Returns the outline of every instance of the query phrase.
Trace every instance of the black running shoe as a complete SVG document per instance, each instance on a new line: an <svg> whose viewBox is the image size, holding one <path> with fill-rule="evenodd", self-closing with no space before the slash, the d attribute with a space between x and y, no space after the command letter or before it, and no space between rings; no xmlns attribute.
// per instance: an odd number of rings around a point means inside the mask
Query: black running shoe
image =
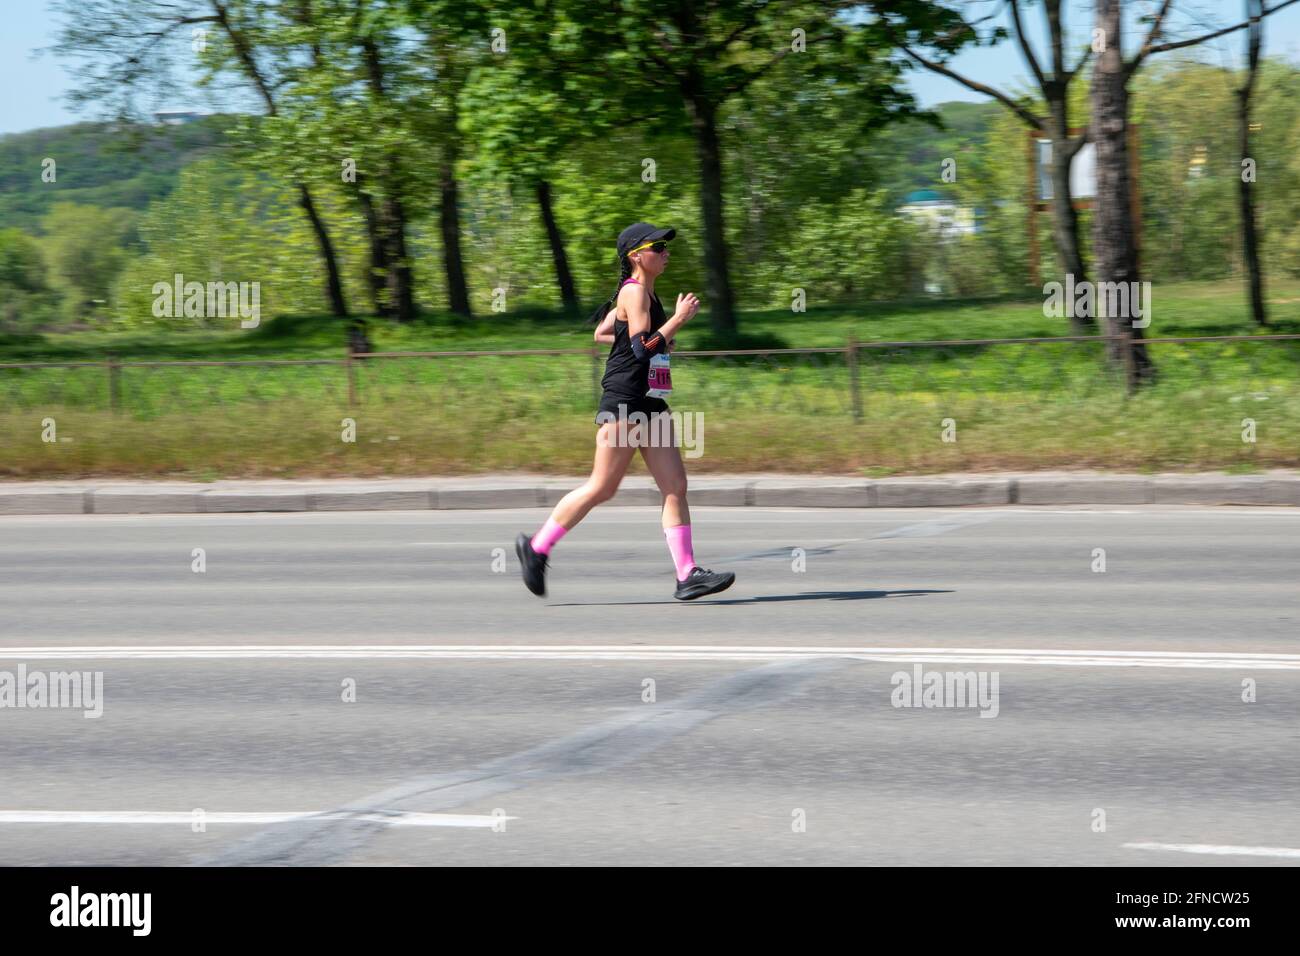
<svg viewBox="0 0 1300 956"><path fill-rule="evenodd" d="M548 556L535 551L531 545L531 537L524 533L520 533L516 540L516 552L521 566L523 581L530 592L540 597L545 595L545 573L547 568Z"/></svg>
<svg viewBox="0 0 1300 956"><path fill-rule="evenodd" d="M678 581L674 596L678 600L693 600L703 596L724 591L734 583L735 575L731 572L715 572L697 566L690 571L686 580Z"/></svg>

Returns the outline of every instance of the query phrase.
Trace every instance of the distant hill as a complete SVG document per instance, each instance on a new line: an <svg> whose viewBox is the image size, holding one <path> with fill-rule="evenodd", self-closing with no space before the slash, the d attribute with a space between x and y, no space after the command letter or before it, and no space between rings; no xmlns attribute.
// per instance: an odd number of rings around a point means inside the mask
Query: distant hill
<svg viewBox="0 0 1300 956"><path fill-rule="evenodd" d="M38 233L40 221L53 203L59 201L143 210L153 201L169 194L176 184L178 171L190 162L225 147L223 130L231 123L230 117L211 116L177 126L88 122L0 136L0 224L17 227L29 233ZM48 157L55 160L57 180L52 183L42 182L42 161Z"/></svg>
<svg viewBox="0 0 1300 956"><path fill-rule="evenodd" d="M1005 111L1005 107L991 99L981 102L950 101L937 105L934 109L939 115L950 132L960 138L981 137L986 133L993 117L998 116Z"/></svg>

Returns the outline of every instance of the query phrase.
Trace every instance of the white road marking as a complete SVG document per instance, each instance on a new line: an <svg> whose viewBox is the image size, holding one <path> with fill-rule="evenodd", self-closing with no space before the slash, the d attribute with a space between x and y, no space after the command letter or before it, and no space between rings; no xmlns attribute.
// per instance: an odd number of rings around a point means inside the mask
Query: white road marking
<svg viewBox="0 0 1300 956"><path fill-rule="evenodd" d="M717 661L766 662L815 657L898 663L951 663L1015 665L1153 667L1246 670L1300 670L1300 654L1253 652L1127 651L1002 648L979 648L661 645L364 645L180 645L0 647L0 660L118 660L401 659L600 661Z"/></svg>
<svg viewBox="0 0 1300 956"><path fill-rule="evenodd" d="M489 828L503 821L515 820L517 817L503 816L401 812L350 813L343 811L245 812L205 812L200 816L190 811L0 811L0 825L7 824L182 824L189 825L199 818L206 824L262 825L304 821L350 821L383 823L393 827L452 827Z"/></svg>
<svg viewBox="0 0 1300 956"><path fill-rule="evenodd" d="M292 581L276 584L254 584L235 582L205 581L202 575L193 574L189 578L177 581L119 584L57 584L35 583L26 586L24 592L11 595L0 593L0 603L12 603L26 608L31 605L31 590L38 589L43 593L98 593L181 592L195 590L216 594L230 592L269 593L326 591L343 597L343 592L378 592L420 590L428 593L429 582L417 580L400 583L358 583L350 581L344 585L309 583Z"/></svg>
<svg viewBox="0 0 1300 956"><path fill-rule="evenodd" d="M1127 843L1122 846L1129 849L1166 851L1213 855L1230 855L1293 858L1300 858L1300 848L1194 844L1136 843Z"/></svg>

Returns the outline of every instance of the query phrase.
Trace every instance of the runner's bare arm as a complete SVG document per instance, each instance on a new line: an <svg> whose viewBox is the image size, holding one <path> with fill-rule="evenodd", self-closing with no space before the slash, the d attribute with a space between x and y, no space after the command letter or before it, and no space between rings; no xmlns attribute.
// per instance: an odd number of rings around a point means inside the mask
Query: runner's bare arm
<svg viewBox="0 0 1300 956"><path fill-rule="evenodd" d="M689 317L676 313L663 324L655 333L651 334L651 319L649 311L650 297L639 284L629 284L624 286L619 295L619 306L623 308L628 326L629 338L635 340L639 335L646 334L645 345L656 351L663 340L671 339Z"/></svg>
<svg viewBox="0 0 1300 956"><path fill-rule="evenodd" d="M615 336L613 331L614 325L617 315L617 306L610 309L598 325L595 331L594 340L599 343L611 344L615 341Z"/></svg>
<svg viewBox="0 0 1300 956"><path fill-rule="evenodd" d="M649 295L641 285L636 283L628 283L620 290L616 309L622 311L624 320L628 323L628 336L633 337L641 333L648 333L651 325L651 319L649 311L650 301Z"/></svg>

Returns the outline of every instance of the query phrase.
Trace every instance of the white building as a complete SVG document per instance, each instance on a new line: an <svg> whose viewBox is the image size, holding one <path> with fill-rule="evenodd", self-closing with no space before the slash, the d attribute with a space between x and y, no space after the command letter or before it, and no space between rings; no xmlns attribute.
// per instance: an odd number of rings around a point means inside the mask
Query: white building
<svg viewBox="0 0 1300 956"><path fill-rule="evenodd" d="M966 234L975 234L980 232L974 208L955 203L933 190L924 189L915 191L906 195L904 204L896 208L898 213L915 221L924 222L934 226L944 238Z"/></svg>

